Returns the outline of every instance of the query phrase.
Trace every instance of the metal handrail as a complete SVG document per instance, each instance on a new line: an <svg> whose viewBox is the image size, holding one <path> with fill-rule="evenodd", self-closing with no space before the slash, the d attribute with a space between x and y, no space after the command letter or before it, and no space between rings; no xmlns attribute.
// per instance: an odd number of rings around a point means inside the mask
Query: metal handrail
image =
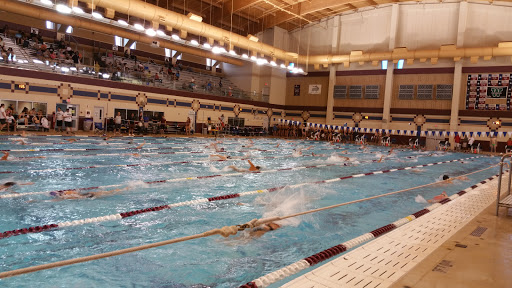
<svg viewBox="0 0 512 288"><path fill-rule="evenodd" d="M498 212L500 205L501 191L501 187L503 172L503 167L504 161L506 158L512 158L512 153L508 153L504 155L503 155L500 162L500 168L498 182L497 200L496 203L496 216L498 216ZM508 195L510 195L511 191L511 184L512 179L511 175L512 173L509 172L508 183ZM512 159L511 159L509 165L512 164ZM511 167L512 167L512 166L508 166Z"/></svg>

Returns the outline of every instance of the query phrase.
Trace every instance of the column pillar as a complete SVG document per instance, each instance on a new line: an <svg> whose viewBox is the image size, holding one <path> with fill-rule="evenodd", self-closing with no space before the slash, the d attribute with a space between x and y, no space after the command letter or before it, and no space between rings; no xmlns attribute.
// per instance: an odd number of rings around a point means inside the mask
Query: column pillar
<svg viewBox="0 0 512 288"><path fill-rule="evenodd" d="M449 139L451 148L453 150L455 146L454 137L454 132L458 132L458 121L460 104L461 90L462 72L462 68L463 64L461 59L455 62L454 68L453 89L450 122L450 129L449 127L450 135ZM456 43L457 47L464 47L464 36L466 29L467 25L467 20L468 2L460 2L459 5L458 26L457 35L457 41Z"/></svg>
<svg viewBox="0 0 512 288"><path fill-rule="evenodd" d="M329 125L333 124L334 120L333 121L334 116L333 112L334 102L334 87L336 83L336 69L337 65L331 64L329 67L329 75L328 90L328 94L326 106L327 106L326 113L326 124ZM341 20L340 16L335 16L330 20L332 24L332 28L331 55L338 55L339 41L340 37L339 36L341 32Z"/></svg>
<svg viewBox="0 0 512 288"><path fill-rule="evenodd" d="M450 135L449 139L451 148L454 149L455 145L454 138L454 132L458 131L458 121L461 92L462 68L462 61L457 61L459 62L455 62L454 74L453 83L453 90L451 106L450 126L449 131L450 131Z"/></svg>
<svg viewBox="0 0 512 288"><path fill-rule="evenodd" d="M394 63L390 59L387 66L385 86L384 93L384 103L383 107L382 128L387 129L389 128L390 114L391 102L392 98ZM389 41L389 50L391 51L395 48L396 44L396 36L398 27L399 13L399 5L395 3L392 7Z"/></svg>
<svg viewBox="0 0 512 288"><path fill-rule="evenodd" d="M334 99L334 86L336 82L336 67L335 65L331 65L329 69L329 78L327 103L326 120L326 125L327 123L329 125L333 123L333 119L334 117L333 113Z"/></svg>

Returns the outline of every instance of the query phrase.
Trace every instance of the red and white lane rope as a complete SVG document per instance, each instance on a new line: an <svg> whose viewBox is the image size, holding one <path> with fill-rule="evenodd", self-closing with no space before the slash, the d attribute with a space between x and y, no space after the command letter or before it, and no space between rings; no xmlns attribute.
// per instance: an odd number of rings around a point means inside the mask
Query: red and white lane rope
<svg viewBox="0 0 512 288"><path fill-rule="evenodd" d="M462 161L472 159L479 158L480 156L472 157L432 163L413 166L372 172L340 177L331 179L312 182L308 182L286 186L282 186L233 194L224 195L181 202L154 207L147 208L109 215L84 219L57 223L25 228L17 229L0 233L0 238L5 238L7 237L30 233L36 233L58 228L81 225L91 223L118 220L140 214L152 212L184 206L197 205L203 203L248 196L263 193L268 193L277 191L287 187L292 188L296 188L307 185L317 184L330 183L347 179L356 178L392 172L437 165ZM256 171L250 173L261 173L264 171ZM286 168L281 170L290 170L294 168ZM244 174L242 173L233 173L232 176L238 174ZM209 176L203 176L206 178L212 178ZM300 169L309 168L306 166Z"/></svg>
<svg viewBox="0 0 512 288"><path fill-rule="evenodd" d="M0 171L0 174L8 174L23 173L27 172L31 173L48 172L70 170L75 170L90 169L112 167L131 167L152 166L167 165L178 164L201 163L199 162L216 161L240 160L261 159L268 159L290 157L294 156L270 156L268 157L251 157L238 159L216 160L204 160L178 161L158 163L151 163L129 164L98 165L87 166L79 167L57 168L51 169L41 169L14 171ZM146 155L150 154L154 155L185 154L204 154L207 152L199 151L179 151L177 152L165 152L149 153L145 153ZM96 154L94 155L106 156L110 156L113 154ZM27 157L28 159L32 159L34 157ZM312 156L310 155L303 155L306 156ZM271 151L270 149L265 151ZM18 157L22 159L24 157Z"/></svg>
<svg viewBox="0 0 512 288"><path fill-rule="evenodd" d="M158 184L165 183L182 182L190 180L195 180L222 177L238 176L250 173L268 173L284 171L290 171L314 168L318 168L334 166L344 166L345 164L326 164L302 166L298 167L276 169L259 171L252 171L241 173L240 172L234 173L199 176L194 176L162 180L146 181L142 182L145 184ZM65 191L82 191L104 189L125 186L125 184L114 184L112 185L96 186L92 187L76 188L56 190L52 191L36 192L14 193L0 195L0 199L5 198L15 198L33 195L51 195L57 193L61 193ZM240 159L216 160L202 160L190 161L170 162L166 164L198 163L203 162L226 162L230 160L241 160L260 159L258 158L242 158ZM292 156L271 156L269 157L259 157L263 159L281 158L288 157L294 157ZM378 160L370 160L368 161L362 161L359 163L370 163ZM304 155L303 157L310 156L308 155Z"/></svg>
<svg viewBox="0 0 512 288"><path fill-rule="evenodd" d="M499 175L494 175L474 185L448 197L437 203L431 205L423 209L389 224L376 229L360 236L337 245L305 258L292 264L240 286L240 288L263 288L268 286L290 276L298 273L303 270L340 254L359 245L372 240L422 216L455 199L499 177ZM490 168L487 168L476 172L479 172Z"/></svg>
<svg viewBox="0 0 512 288"><path fill-rule="evenodd" d="M6 149L0 150L0 152L43 152L66 151L94 151L115 150L155 150L178 149L183 149L186 147L151 147L145 148L143 147L139 149L135 147L117 147L115 148L65 148L43 149L38 148L32 149ZM132 144L135 145L137 144Z"/></svg>

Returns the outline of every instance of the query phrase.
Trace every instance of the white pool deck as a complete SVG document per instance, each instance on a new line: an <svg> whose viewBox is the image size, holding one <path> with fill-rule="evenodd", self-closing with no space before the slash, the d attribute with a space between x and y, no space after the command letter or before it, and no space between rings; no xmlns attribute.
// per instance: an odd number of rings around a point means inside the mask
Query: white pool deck
<svg viewBox="0 0 512 288"><path fill-rule="evenodd" d="M289 282L281 287L292 288L337 288L341 287L378 288L391 287L394 283L411 270L485 209L495 202L498 183L498 178L496 178L443 205L429 213L377 238L366 244L348 252ZM506 191L506 181L502 182L502 191ZM508 179L508 175L504 175L503 179Z"/></svg>

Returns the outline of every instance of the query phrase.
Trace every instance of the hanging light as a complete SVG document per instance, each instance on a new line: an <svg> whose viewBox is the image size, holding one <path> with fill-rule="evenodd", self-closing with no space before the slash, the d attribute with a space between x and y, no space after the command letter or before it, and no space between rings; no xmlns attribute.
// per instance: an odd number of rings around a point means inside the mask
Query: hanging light
<svg viewBox="0 0 512 288"><path fill-rule="evenodd" d="M194 39L190 41L190 44L196 46L200 45L198 44L200 43L196 40Z"/></svg>
<svg viewBox="0 0 512 288"><path fill-rule="evenodd" d="M157 29L156 34L163 37L167 36L164 31L160 30L158 30Z"/></svg>
<svg viewBox="0 0 512 288"><path fill-rule="evenodd" d="M145 29L141 24L137 23L135 25L134 23L134 28L140 31L144 31Z"/></svg>
<svg viewBox="0 0 512 288"><path fill-rule="evenodd" d="M98 19L102 19L103 17L100 13L96 12L93 12L91 13L94 18Z"/></svg>
<svg viewBox="0 0 512 288"><path fill-rule="evenodd" d="M121 25L126 26L130 25L125 21L126 20L121 19L120 18L117 22Z"/></svg>
<svg viewBox="0 0 512 288"><path fill-rule="evenodd" d="M50 0L41 0L40 2L45 5L52 6L53 4L54 3Z"/></svg>
<svg viewBox="0 0 512 288"><path fill-rule="evenodd" d="M229 53L230 54L236 56L237 54L234 50L230 50Z"/></svg>
<svg viewBox="0 0 512 288"><path fill-rule="evenodd" d="M156 31L150 28L149 30L148 28L145 32L147 35L152 37L156 35Z"/></svg>
<svg viewBox="0 0 512 288"><path fill-rule="evenodd" d="M286 69L286 68L285 64L282 63L281 65L280 63L280 67L284 69Z"/></svg>
<svg viewBox="0 0 512 288"><path fill-rule="evenodd" d="M69 7L63 4L57 4L55 8L58 12L65 14L67 14L71 13L72 9Z"/></svg>
<svg viewBox="0 0 512 288"><path fill-rule="evenodd" d="M181 39L177 34L173 34L171 37L173 38L171 39L177 40L181 40Z"/></svg>
<svg viewBox="0 0 512 288"><path fill-rule="evenodd" d="M203 45L204 48L210 49L211 47L212 46L208 43L206 41Z"/></svg>
<svg viewBox="0 0 512 288"><path fill-rule="evenodd" d="M249 58L247 54L243 54L242 57L243 58L248 59Z"/></svg>
<svg viewBox="0 0 512 288"><path fill-rule="evenodd" d="M277 65L275 61L271 61L270 64L270 65L274 66L278 66Z"/></svg>
<svg viewBox="0 0 512 288"><path fill-rule="evenodd" d="M83 14L84 12L82 8L76 6L72 8L72 11L77 14Z"/></svg>

